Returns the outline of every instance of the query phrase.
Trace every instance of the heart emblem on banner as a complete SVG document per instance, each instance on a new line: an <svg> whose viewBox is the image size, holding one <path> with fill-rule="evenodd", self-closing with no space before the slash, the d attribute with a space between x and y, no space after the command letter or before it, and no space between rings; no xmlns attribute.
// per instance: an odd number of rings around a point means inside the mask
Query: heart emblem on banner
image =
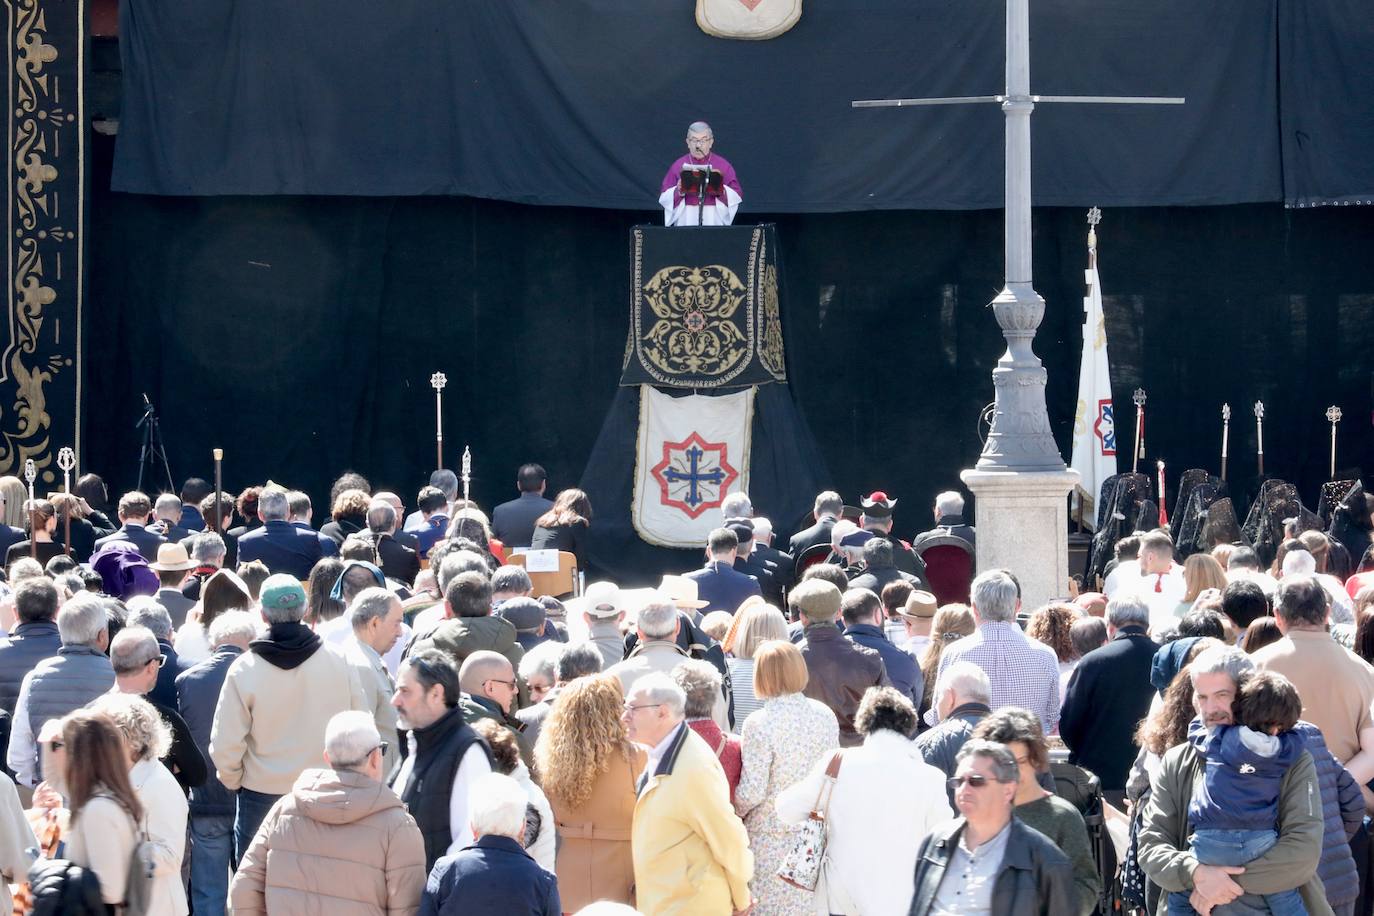
<svg viewBox="0 0 1374 916"><path fill-rule="evenodd" d="M755 10L762 1L763 0L740 0L738 1L751 12Z"/></svg>

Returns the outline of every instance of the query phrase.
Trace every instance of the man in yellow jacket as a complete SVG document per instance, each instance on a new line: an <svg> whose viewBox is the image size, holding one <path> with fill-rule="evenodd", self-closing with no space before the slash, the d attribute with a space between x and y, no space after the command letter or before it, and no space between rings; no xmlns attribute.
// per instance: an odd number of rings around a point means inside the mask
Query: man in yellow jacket
<svg viewBox="0 0 1374 916"><path fill-rule="evenodd" d="M623 715L630 739L649 748L648 760L638 788L631 838L638 909L647 916L671 916L677 914L739 916L750 911L752 903L748 884L753 874L753 857L745 828L731 806L726 778L711 748L684 723L685 694L667 674L653 673L638 679L627 698Z"/></svg>

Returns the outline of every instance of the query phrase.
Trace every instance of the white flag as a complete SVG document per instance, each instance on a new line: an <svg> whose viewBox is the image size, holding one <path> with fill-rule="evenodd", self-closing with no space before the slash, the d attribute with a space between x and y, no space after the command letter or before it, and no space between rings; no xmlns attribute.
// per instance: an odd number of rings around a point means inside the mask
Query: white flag
<svg viewBox="0 0 1374 916"><path fill-rule="evenodd" d="M1080 474L1080 481L1075 490L1080 501L1084 524L1090 528L1096 527L1096 502L1102 482L1117 472L1115 430L1104 314L1096 258L1096 239L1094 230L1089 232L1089 267L1085 272L1088 290L1084 300L1086 314L1083 326L1083 343L1073 441L1071 468Z"/></svg>
<svg viewBox="0 0 1374 916"><path fill-rule="evenodd" d="M673 397L646 385L642 385L632 515L633 527L645 541L660 546L703 549L710 531L721 524L720 504L727 493L748 488L752 418L755 387L730 395Z"/></svg>

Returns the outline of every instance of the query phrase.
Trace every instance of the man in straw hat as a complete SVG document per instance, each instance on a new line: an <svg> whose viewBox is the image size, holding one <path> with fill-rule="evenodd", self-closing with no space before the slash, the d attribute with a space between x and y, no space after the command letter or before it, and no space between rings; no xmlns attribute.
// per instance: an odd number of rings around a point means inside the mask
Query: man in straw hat
<svg viewBox="0 0 1374 916"><path fill-rule="evenodd" d="M186 547L179 543L168 542L159 546L156 561L149 566L158 576L160 588L153 597L169 614L174 629L180 627L185 621L187 614L196 602L185 596L180 588L188 573L198 565L190 559Z"/></svg>

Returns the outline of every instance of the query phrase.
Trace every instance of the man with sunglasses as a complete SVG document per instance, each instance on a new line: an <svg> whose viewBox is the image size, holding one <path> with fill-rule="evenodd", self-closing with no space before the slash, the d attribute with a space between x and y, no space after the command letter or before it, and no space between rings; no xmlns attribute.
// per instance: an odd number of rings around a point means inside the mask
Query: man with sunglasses
<svg viewBox="0 0 1374 916"><path fill-rule="evenodd" d="M459 673L460 687L464 695L464 719L470 725L478 719L487 718L497 721L513 733L519 747L522 760L529 766L533 765L532 754L533 748L523 734L524 726L515 716L519 686L515 671L509 660L499 653L488 650L479 650L469 655L462 663Z"/></svg>
<svg viewBox="0 0 1374 916"><path fill-rule="evenodd" d="M961 817L927 835L918 853L910 916L1044 916L1074 912L1077 908L1071 862L1047 837L1011 816L1019 772L1015 758L1003 744L971 738L959 752L957 770L950 782Z"/></svg>
<svg viewBox="0 0 1374 916"><path fill-rule="evenodd" d="M202 785L208 776L207 762L197 746L187 723L174 707L163 702L152 692L168 660L153 632L142 626L125 626L110 643L110 656L116 680L110 692L145 697L171 727L173 737L171 748L163 762L185 791Z"/></svg>

